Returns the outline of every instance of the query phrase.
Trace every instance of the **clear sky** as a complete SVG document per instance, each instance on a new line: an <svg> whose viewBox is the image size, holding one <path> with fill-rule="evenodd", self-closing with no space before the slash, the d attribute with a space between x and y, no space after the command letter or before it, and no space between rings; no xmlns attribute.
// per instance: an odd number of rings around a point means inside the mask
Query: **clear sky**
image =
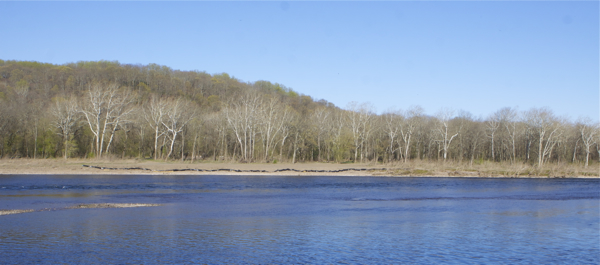
<svg viewBox="0 0 600 265"><path fill-rule="evenodd" d="M243 81L265 80L279 83L317 99L324 99L344 108L351 101L372 102L380 113L392 108L407 108L412 105L420 105L431 115L442 107L467 110L476 116L484 117L503 107L517 107L521 110L537 107L549 107L558 115L564 115L574 120L583 115L598 121L600 109L599 60L599 2L521 2L517 1L403 2L0 2L0 59L37 61L58 64L80 61L116 60L124 64L158 64L181 70L198 70L210 73L227 73Z"/></svg>

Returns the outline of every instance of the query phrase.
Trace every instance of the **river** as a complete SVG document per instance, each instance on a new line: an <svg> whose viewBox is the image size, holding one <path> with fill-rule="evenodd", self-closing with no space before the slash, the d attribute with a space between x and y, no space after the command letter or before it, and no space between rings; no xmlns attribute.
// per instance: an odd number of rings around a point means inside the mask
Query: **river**
<svg viewBox="0 0 600 265"><path fill-rule="evenodd" d="M0 175L0 210L30 209L34 212L0 216L0 264L60 263L79 264L240 264L315 264L349 263L353 264L444 263L480 264L486 263L526 264L600 264L600 179L520 179L299 176L84 175ZM71 209L72 206L96 203L135 203L160 204L152 207Z"/></svg>

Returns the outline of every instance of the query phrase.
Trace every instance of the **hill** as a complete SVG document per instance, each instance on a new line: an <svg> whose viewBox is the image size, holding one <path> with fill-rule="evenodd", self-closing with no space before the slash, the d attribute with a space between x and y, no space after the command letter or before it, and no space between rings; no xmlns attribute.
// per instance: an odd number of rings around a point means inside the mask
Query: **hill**
<svg viewBox="0 0 600 265"><path fill-rule="evenodd" d="M571 121L554 115L551 109L544 108L521 111L505 107L481 120L467 112L445 109L430 117L419 106L379 115L375 114L372 105L355 103L341 109L324 100L316 100L277 83L266 81L245 82L225 73L217 74L195 71L181 71L154 64L134 65L108 61L70 63L62 65L33 62L0 60L0 156L4 158L47 158L56 157L93 158L108 157L112 158L173 159L192 161L201 160L251 162L304 161L345 162L450 161L472 165L489 161L515 164L520 163L541 167L545 164L580 164L586 167L597 162L600 154L599 125L586 120Z"/></svg>

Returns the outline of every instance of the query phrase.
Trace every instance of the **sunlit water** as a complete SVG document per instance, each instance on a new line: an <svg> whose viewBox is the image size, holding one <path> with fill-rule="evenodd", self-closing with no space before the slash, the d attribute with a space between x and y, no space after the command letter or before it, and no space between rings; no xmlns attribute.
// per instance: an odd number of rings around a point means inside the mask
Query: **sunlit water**
<svg viewBox="0 0 600 265"><path fill-rule="evenodd" d="M0 264L56 263L102 264L205 263L209 264L234 263L266 264L301 263L329 263L376 264L411 263L596 264L600 263L600 181L596 179L506 179L347 177L279 176L173 176L163 175L113 176L0 176L0 209L34 209L36 212L0 216ZM91 209L65 209L81 203L159 203L157 207Z"/></svg>

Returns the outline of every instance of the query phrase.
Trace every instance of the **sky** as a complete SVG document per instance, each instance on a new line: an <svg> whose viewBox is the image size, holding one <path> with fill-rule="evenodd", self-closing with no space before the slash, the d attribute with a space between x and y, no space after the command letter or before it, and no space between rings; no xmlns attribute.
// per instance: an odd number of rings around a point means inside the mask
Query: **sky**
<svg viewBox="0 0 600 265"><path fill-rule="evenodd" d="M245 82L264 80L283 85L317 100L324 99L344 109L351 101L372 103L378 113L420 105L431 115L443 108L464 110L483 118L504 107L515 107L521 110L544 107L552 109L556 115L574 120L580 117L589 117L598 122L600 114L599 2L512 1L368 2L268 2L0 2L0 59L34 61L58 64L81 61L116 60L123 64L160 64L179 70L197 70L209 73L227 73Z"/></svg>

